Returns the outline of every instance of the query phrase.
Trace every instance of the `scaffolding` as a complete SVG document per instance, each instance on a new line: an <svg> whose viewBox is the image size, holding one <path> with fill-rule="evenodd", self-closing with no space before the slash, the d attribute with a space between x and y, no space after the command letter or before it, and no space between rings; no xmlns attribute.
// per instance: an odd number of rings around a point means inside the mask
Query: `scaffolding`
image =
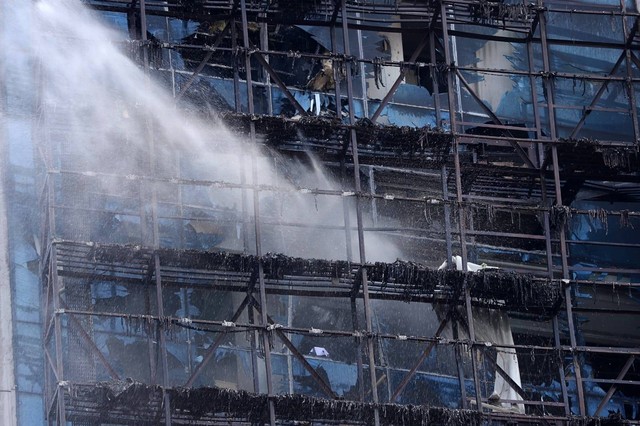
<svg viewBox="0 0 640 426"><path fill-rule="evenodd" d="M640 242L572 240L570 223L583 220L604 227L639 228L640 212L622 208L592 210L571 206L578 188L587 184L631 197L638 194L640 133L636 95L640 77L638 11L626 5L537 0L534 4L480 1L194 1L96 0L89 3L97 10L129 16L140 25L129 48L147 74L170 74L176 102L188 97L209 62L231 63L228 76L209 75L232 83L235 105L217 117L243 139L245 164L237 182L180 176L180 168L157 170L151 129L145 166L121 173L91 169L69 159L64 133L56 118L66 107L51 111L43 107L37 124L41 158L42 260L46 417L51 424L370 424L477 424L500 423L565 424L632 423L640 407L636 337L612 328L638 322L639 268L574 263L571 252L594 245L637 252ZM314 188L260 183L258 160L266 156L274 162L303 158L310 152L340 179L340 188ZM286 84L283 72L271 66L277 57L301 59L317 66L330 59L333 87L318 91L331 99L332 114L311 114L297 93L308 89ZM265 252L265 235L294 229L341 234L345 260L309 259ZM502 118L477 90L479 74L519 79L529 90L525 124ZM332 198L344 211L342 224L315 224L274 218L262 195L302 197L316 204ZM393 105L404 106L397 89L421 72L429 78L431 96L417 110L434 116L435 127L378 124ZM457 65L457 49L467 39L519 47L526 70ZM327 28L331 43L330 51L280 51L268 45L275 26ZM148 18L223 23L200 44L148 36ZM362 32L396 33L413 42L413 51L400 60L369 57L351 50L362 41ZM558 65L565 47L615 53L612 68L570 71ZM592 34L571 30L571 39L551 35L548 21L584 22L584 18L605 20L621 37L596 40ZM381 328L376 319L381 308L438 312L437 321L418 329L403 323ZM479 335L480 319L487 310L509 317L519 336L509 344ZM306 321L294 320L292 305L343 304L351 314L347 321L314 322L312 311ZM408 260L369 262L367 235L385 234L409 253ZM195 204L188 194L204 190L237 194L242 206L232 210ZM589 118L599 113L623 116L630 132L596 132ZM237 233L240 243L232 249L193 243L194 234L201 239L220 232ZM517 395L509 409L491 402L492 384L500 377ZM521 384L495 361L499 352L518 354L523 374ZM332 340L349 349L337 360L301 349L303 340L315 349ZM583 338L583 318L612 324L603 337ZM389 70L383 97L369 97L365 75L376 79ZM177 72L169 59L179 51L195 59L193 70ZM581 95L581 105L567 103L566 86L577 85L594 96ZM348 390L326 372L332 369L354 375ZM585 370L594 358L607 359L609 370L600 374ZM275 93L291 107L290 113L274 112ZM604 410L613 399L627 412L606 414ZM470 262L501 267L469 272ZM407 354L411 361L390 361L391 352ZM442 369L433 366L439 357L454 362ZM460 271L450 260L442 270L437 265L459 255ZM384 214L398 215L392 224L377 221ZM123 342L136 359L120 357ZM614 103L602 99L613 91Z"/></svg>

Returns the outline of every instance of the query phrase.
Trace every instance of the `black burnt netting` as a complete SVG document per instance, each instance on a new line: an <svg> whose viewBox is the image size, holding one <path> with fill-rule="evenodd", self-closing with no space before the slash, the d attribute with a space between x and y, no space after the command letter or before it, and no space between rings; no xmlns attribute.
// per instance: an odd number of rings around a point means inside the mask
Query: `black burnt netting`
<svg viewBox="0 0 640 426"><path fill-rule="evenodd" d="M472 424L629 424L640 418L638 363L640 212L638 181L638 11L632 2L498 1L139 1L102 0L88 2L96 15L81 15L96 29L89 44L68 44L69 59L107 52L108 61L79 60L78 75L90 76L87 86L78 79L58 91L64 71L42 65L36 139L41 170L42 252L46 417L52 424ZM96 16L113 30L102 35Z"/></svg>

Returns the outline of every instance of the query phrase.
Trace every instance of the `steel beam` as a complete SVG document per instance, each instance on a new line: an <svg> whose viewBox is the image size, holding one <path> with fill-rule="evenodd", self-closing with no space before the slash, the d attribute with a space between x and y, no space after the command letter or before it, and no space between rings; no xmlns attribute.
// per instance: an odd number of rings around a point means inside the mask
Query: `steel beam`
<svg viewBox="0 0 640 426"><path fill-rule="evenodd" d="M475 92L463 76L461 72L456 67L455 71L460 81L468 92L477 103L490 118L494 123L500 126L505 126L499 118L482 100ZM519 143L513 140L508 140L518 155L528 167L535 169L535 166L524 149L519 144ZM514 137L512 133L509 129L502 130L506 133L508 137Z"/></svg>
<svg viewBox="0 0 640 426"><path fill-rule="evenodd" d="M180 92L176 95L175 100L176 102L180 100L186 93L186 92L191 86L199 74L205 67L213 55L216 51L216 49L221 43L228 32L231 24L231 20L227 20L225 27L220 33L217 37L212 46L209 47L210 50L205 54L205 56L189 78L185 83L180 90Z"/></svg>
<svg viewBox="0 0 640 426"><path fill-rule="evenodd" d="M275 326L272 330L276 333L283 343L300 362L304 368L308 371L313 378L321 387L326 394L333 399L337 399L338 397L332 389L308 362L283 332L276 327ZM252 300L252 306L262 315L264 315L264 309L262 309L260 302L257 301L254 296L251 296ZM265 316L269 325L277 325L277 323L268 315Z"/></svg>
<svg viewBox="0 0 640 426"><path fill-rule="evenodd" d="M394 403L399 395L400 395L418 370L424 361L430 354L433 348L436 346L437 342L434 340L429 343L421 355L418 360L410 370L404 377L391 396L389 402ZM434 338L439 338L441 334L444 330L451 316L448 316L442 320L437 330L434 335Z"/></svg>
<svg viewBox="0 0 640 426"><path fill-rule="evenodd" d="M282 331L276 329L275 331L278 336L286 347L289 349L292 354L302 365L310 374L313 378L321 387L325 394L331 398L336 399L339 397L332 389L309 363ZM272 321L269 323L274 324L274 322Z"/></svg>
<svg viewBox="0 0 640 426"><path fill-rule="evenodd" d="M464 372L462 367L463 363L461 353L461 345L457 318L452 318L452 324L453 338L455 342L454 346L454 350L456 366L458 377L458 382L461 395L461 407L464 409L468 409L469 403L467 398L466 387L466 382ZM481 404L477 406L478 412L482 410Z"/></svg>
<svg viewBox="0 0 640 426"><path fill-rule="evenodd" d="M192 387L195 381L201 373L206 365L208 364L215 354L215 352L223 340L226 335L223 331L211 345L204 354L202 362L196 367L184 386L186 388ZM248 294L243 300L235 312L230 321L232 322L236 322L244 311L248 304L250 299Z"/></svg>
<svg viewBox="0 0 640 426"><path fill-rule="evenodd" d="M362 194L357 138L354 126L356 121L354 111L353 82L349 71L348 70L346 79L349 113L350 137L354 169L354 183L356 195L356 216L358 232L359 254L361 264L366 265L366 259L361 200ZM366 267L363 267L361 275L365 322L367 337L367 346L369 361L369 369L372 393L372 399L374 404L378 404L379 400L376 384L377 382L375 356L375 351L372 333L373 328L372 323L372 316ZM348 19L346 4L346 0L341 0L341 6L342 28L344 53L346 57L350 57L350 45ZM375 426L380 426L379 408L374 408L374 422Z"/></svg>
<svg viewBox="0 0 640 426"><path fill-rule="evenodd" d="M162 364L163 380L163 396L165 420L165 426L172 426L170 395L165 390L170 387L166 338L166 330L162 327L162 323L158 323L157 331L159 335L159 343L160 359ZM164 315L164 308L162 283L159 253L154 253L155 269L155 275L156 293L158 316L163 319Z"/></svg>
<svg viewBox="0 0 640 426"><path fill-rule="evenodd" d="M596 410L592 416L597 417L609 401L617 389L617 384L614 383L609 389L598 406ZM633 365L636 358L636 355L631 355L627 360L622 369L616 378L616 380L623 380L625 376L629 370Z"/></svg>
<svg viewBox="0 0 640 426"><path fill-rule="evenodd" d="M507 372L505 372L503 368L498 365L496 361L490 356L483 357L488 361L500 376L508 383L510 387L514 389L517 394L525 401L529 401L529 398L521 387L511 378Z"/></svg>
<svg viewBox="0 0 640 426"><path fill-rule="evenodd" d="M575 126L570 134L569 139L575 139L582 128L586 120L593 110L593 109L600 99L606 90L608 86L608 81L603 81L595 95L589 106L585 107L581 117L578 122ZM625 57L625 53L623 52L618 59L609 73L608 76L613 76L617 72Z"/></svg>
<svg viewBox="0 0 640 426"><path fill-rule="evenodd" d="M50 424L55 424L52 417L55 416L56 424L66 426L66 423L61 423L60 418L60 412L59 408L58 395L60 391L60 387L56 382L56 386L51 396L51 401L45 401L45 408L47 415Z"/></svg>
<svg viewBox="0 0 640 426"><path fill-rule="evenodd" d="M59 379L57 375L56 366L52 359L49 351L47 347L45 346L43 351L48 364L57 382L59 381ZM48 371L50 369L44 368Z"/></svg>
<svg viewBox="0 0 640 426"><path fill-rule="evenodd" d="M528 41L526 45L528 62L529 80L531 92L532 111L534 118L534 124L536 132L536 139L538 140L542 139L542 132L540 114L538 102L537 85L536 79L533 75L534 69L534 62L533 47L531 41ZM536 143L537 157L537 163L541 170L540 174L542 178L544 175L544 169L542 166L544 163L544 145L540 143ZM538 15L536 15L535 22L537 26L538 21Z"/></svg>
<svg viewBox="0 0 640 426"><path fill-rule="evenodd" d="M542 0L538 0L539 12L539 20L541 44L544 70L545 75L549 75L551 71L549 52L549 45L547 41L547 30L545 10L542 7ZM555 91L553 82L549 77L545 77L545 85L547 97L550 133L551 140L557 140L557 131L555 115L554 100ZM580 414L585 416L586 410L584 392L581 377L581 364L574 353L573 358L574 369L576 378L576 385ZM565 287L565 305L567 313L571 347L576 347L576 340L572 307L572 298L570 285ZM559 165L556 145L552 145L551 149L554 181L556 196L556 201L558 205L563 205L562 201L561 184L559 172ZM559 230L562 270L564 279L569 279L568 259L565 229L563 228Z"/></svg>
<svg viewBox="0 0 640 426"><path fill-rule="evenodd" d="M550 226L550 215L548 210L543 213L543 222L545 239L547 274L550 280L554 279L553 253L552 238ZM563 403L566 416L571 416L571 411L566 381L566 377L563 360L560 357L558 368L559 381L561 386ZM554 343L559 355L561 346L559 326L558 313L555 313L552 320L553 327ZM548 206L550 205L547 194L544 172L541 170L540 174L541 190L543 205Z"/></svg>
<svg viewBox="0 0 640 426"><path fill-rule="evenodd" d="M246 0L240 0L241 14L242 34L245 60L247 91L248 111L250 115L254 115L254 108L253 85L251 71L251 58L249 53L250 43L248 32L248 24ZM261 332L264 347L266 379L267 383L267 391L270 425L275 426L276 422L275 407L271 398L274 394L273 387L270 342L266 331ZM262 256L259 190L253 190L253 205L255 237L255 250L258 257ZM261 325L266 327L267 323L267 309L266 288L262 260L258 260L258 278L260 303L262 307L261 312ZM252 120L250 123L250 139L252 152L251 159L252 178L253 184L257 184L259 179L257 165L257 146L255 128L255 124Z"/></svg>
<svg viewBox="0 0 640 426"><path fill-rule="evenodd" d="M52 306L54 313L55 353L56 351L56 377L58 378L57 387L58 390L65 377L64 370L62 336L62 325L59 316L55 314L60 307L62 301L61 296L61 290L59 286L59 279L55 265L57 265L57 249L55 245L52 247L51 260L52 270L51 274L52 286ZM58 414L57 419L59 424L66 425L66 409L64 399L57 397L57 406Z"/></svg>
<svg viewBox="0 0 640 426"><path fill-rule="evenodd" d="M404 79L407 70L406 67L401 67L400 73L399 75L389 90L372 116L371 120L374 124L380 116L382 112L393 96ZM432 37L440 10L438 7L435 11L430 24L425 34L412 54L408 62L414 63L420 54L429 43ZM435 56L432 56L430 66L433 71L434 65L436 62Z"/></svg>
<svg viewBox="0 0 640 426"><path fill-rule="evenodd" d="M357 348L356 364L357 372L358 395L361 401L364 402L365 395L364 390L364 370L362 358L363 346L359 323L357 311L357 300L353 295L350 299L351 304L352 322L354 333L357 332L356 338L354 337Z"/></svg>
<svg viewBox="0 0 640 426"><path fill-rule="evenodd" d="M75 316L74 314L69 314L67 315L71 322L75 325L81 336L87 345L85 349L87 349L98 357L114 380L121 380L118 374L108 361L102 352L98 348L93 340ZM66 304L63 301L62 304L63 308L67 308Z"/></svg>
<svg viewBox="0 0 640 426"><path fill-rule="evenodd" d="M634 142L637 147L640 146L640 129L638 120L637 101L634 84L632 81L633 76L632 57L631 59L632 52L630 46L630 41L634 38L638 28L639 20L636 16L635 22L630 32L627 25L627 18L625 15L626 10L624 1L620 0L621 7L622 19L623 33L625 44L624 52L626 60L626 70L627 82L626 82L631 116L634 134Z"/></svg>
<svg viewBox="0 0 640 426"><path fill-rule="evenodd" d="M463 204L463 198L459 152L459 142L454 131L456 124L456 119L457 109L455 96L456 86L453 74L450 66L447 71L448 89L448 96L449 116L450 124L453 134L454 141L453 145L456 193L456 199L459 206L459 225L462 265L463 271L467 270L466 224L465 211ZM449 37L446 6L442 3L441 10L445 61L448 65L452 65L451 50L449 44Z"/></svg>
<svg viewBox="0 0 640 426"><path fill-rule="evenodd" d="M463 271L467 271L467 266L466 217L466 208L463 204L463 194L461 180L461 174L459 148L459 141L455 135L457 107L455 93L460 89L456 85L452 69L455 65L452 56L452 50L449 39L449 26L446 5L442 2L440 15L442 21L443 45L445 56L445 61L448 67L447 71L449 116L450 120L451 130L454 136L454 160L456 191L456 197L458 204L460 245ZM475 338L471 305L470 290L465 285L465 305L468 323L469 336L471 344L471 357L477 409L482 412L481 393L477 369L473 349ZM463 408L467 405L464 375L460 363L460 348L456 345L456 354ZM457 321L453 321L454 334L457 335ZM449 265L452 259L447 259Z"/></svg>
<svg viewBox="0 0 640 426"><path fill-rule="evenodd" d="M307 116L308 114L291 93L286 85L282 81L276 72L267 61L262 54L257 52L253 52L252 54L264 68L267 72L271 78L282 91L285 96L293 105L300 115ZM250 73L250 70L246 71Z"/></svg>

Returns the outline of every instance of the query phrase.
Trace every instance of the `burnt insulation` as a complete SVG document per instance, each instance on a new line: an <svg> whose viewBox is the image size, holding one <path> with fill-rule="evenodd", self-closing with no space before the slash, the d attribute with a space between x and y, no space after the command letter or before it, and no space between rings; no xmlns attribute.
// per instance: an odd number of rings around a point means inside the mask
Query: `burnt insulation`
<svg viewBox="0 0 640 426"><path fill-rule="evenodd" d="M572 212L570 206L558 205L553 205L550 210L550 221L551 229L556 232L560 232L564 230L564 228L569 222L572 216Z"/></svg>
<svg viewBox="0 0 640 426"><path fill-rule="evenodd" d="M493 1L481 0L476 2L470 3L468 7L469 15L474 22L484 24L502 23L503 26L506 26L506 21L527 21L531 20L535 13L530 6L523 3L517 4L507 4L500 1Z"/></svg>
<svg viewBox="0 0 640 426"><path fill-rule="evenodd" d="M366 265L368 280L386 285L400 286L407 301L416 296L432 295L437 287L444 294L455 300L462 289L469 288L472 297L488 302L502 301L510 309L526 310L530 308L556 309L562 301L562 285L557 281L535 278L531 275L492 269L473 273L454 270L434 270L417 263L398 260L392 263L377 262ZM162 266L251 273L256 270L261 260L265 279L281 280L288 276L319 277L355 280L360 276L361 265L356 263L292 257L281 254L268 253L262 257L228 252L208 252L192 250L159 249L158 252ZM151 249L130 248L126 246L106 245L99 245L90 253L95 259L113 262L130 262L133 256L139 257L145 252L152 253Z"/></svg>
<svg viewBox="0 0 640 426"><path fill-rule="evenodd" d="M277 9L284 14L294 20L303 19L307 17L315 11L318 8L318 4L322 2L318 0L307 1L291 0L277 0Z"/></svg>
<svg viewBox="0 0 640 426"><path fill-rule="evenodd" d="M585 175L606 178L619 173L636 173L640 172L640 154L635 146L625 147L612 146L601 144L596 140L583 138L581 139L560 139L557 147L558 159L563 168L565 174ZM552 155L548 151L547 155Z"/></svg>
<svg viewBox="0 0 640 426"><path fill-rule="evenodd" d="M243 134L249 134L249 124L253 123L257 133L267 146L275 148L282 148L288 145L312 146L317 143L325 149L335 149L338 153L348 141L350 127L341 123L336 117L320 117L308 116L295 120L271 116L255 116L233 113L220 114L221 119L232 131ZM417 160L424 164L442 165L447 161L453 141L452 135L439 129L426 126L421 128L377 125L365 119L360 121L354 126L359 149L362 154L372 153Z"/></svg>
<svg viewBox="0 0 640 426"><path fill-rule="evenodd" d="M111 423L142 424L160 424L164 416L163 397L167 393L170 403L169 412L175 424L218 424L234 420L264 424L269 423L269 401L273 402L276 420L295 422L345 422L368 425L373 424L376 407L381 425L425 425L444 426L465 425L501 424L495 413L481 413L477 411L415 405L379 404L341 400L330 400L302 395L278 395L270 396L214 387L190 388L163 388L157 385L148 385L126 379L120 381L89 384L66 383L65 401L67 420ZM618 414L612 413L606 418L582 417L571 417L561 423L570 426L610 426L627 424Z"/></svg>
<svg viewBox="0 0 640 426"><path fill-rule="evenodd" d="M235 419L244 419L251 422L269 423L269 400L273 401L276 416L279 420L302 421L344 421L374 424L374 410L378 407L381 424L392 425L481 425L482 415L476 411L411 405L381 404L365 403L341 400L330 400L301 395L278 395L270 397L266 395L213 387L201 388L171 388L164 391L169 394L172 414L180 418L188 418L201 421L210 418L219 418L220 413ZM163 390L160 386L144 384L127 379L123 381L98 383L94 385L70 385L69 393L77 398L82 390L82 397L93 400L96 404L96 409L104 412L103 419L108 418L111 414L118 416L116 411L129 412L149 412L154 400L162 399ZM70 405L74 403L72 395Z"/></svg>

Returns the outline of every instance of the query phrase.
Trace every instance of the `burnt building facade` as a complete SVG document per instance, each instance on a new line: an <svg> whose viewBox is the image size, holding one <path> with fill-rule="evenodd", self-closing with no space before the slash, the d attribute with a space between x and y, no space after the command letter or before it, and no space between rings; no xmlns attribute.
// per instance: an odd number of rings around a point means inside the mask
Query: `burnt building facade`
<svg viewBox="0 0 640 426"><path fill-rule="evenodd" d="M5 55L4 128L7 138L5 167L13 343L5 352L14 355L13 404L16 423L87 424L629 424L640 419L640 306L640 218L638 94L640 79L639 9L633 1L433 1L93 0L81 3L40 1L22 8L29 34L3 34L6 45L31 47ZM28 82L13 81L20 72Z"/></svg>

